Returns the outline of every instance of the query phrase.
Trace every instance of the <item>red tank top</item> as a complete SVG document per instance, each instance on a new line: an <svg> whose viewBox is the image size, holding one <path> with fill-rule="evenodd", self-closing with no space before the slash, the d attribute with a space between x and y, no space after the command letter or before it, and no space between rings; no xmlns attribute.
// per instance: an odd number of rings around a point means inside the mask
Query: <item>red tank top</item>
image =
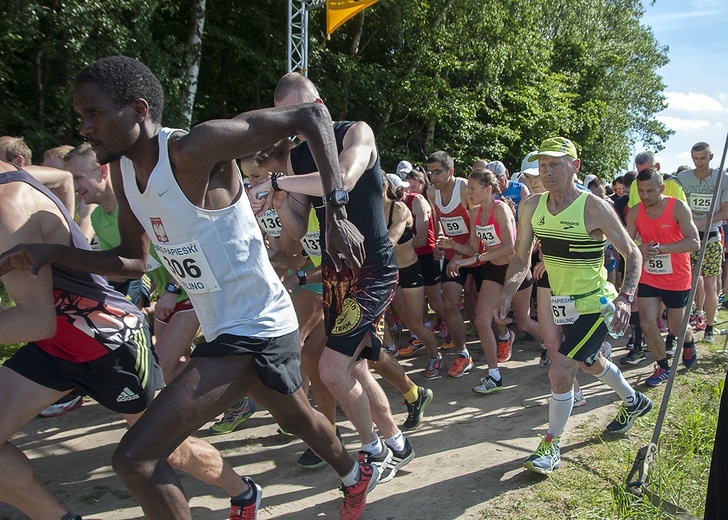
<svg viewBox="0 0 728 520"><path fill-rule="evenodd" d="M689 252L683 253L666 253L651 259L644 259L640 282L661 289L679 291L690 289L692 277ZM643 204L639 204L636 226L643 243L655 242L660 243L674 243L684 238L679 226L673 217L674 206L677 199L668 196L666 206L660 215L655 219L649 218Z"/></svg>
<svg viewBox="0 0 728 520"><path fill-rule="evenodd" d="M455 184L450 202L447 206L442 206L440 190L436 190L435 201L435 209L444 234L459 244L464 244L469 241L470 233L470 219L468 210L462 204L460 194L460 183L465 181L461 178L455 178ZM452 260L455 256L455 251L452 249L445 249L445 259Z"/></svg>
<svg viewBox="0 0 728 520"><path fill-rule="evenodd" d="M414 250L418 256L430 254L434 251L436 243L436 239L434 231L434 221L433 214L431 211L430 214L427 232L427 244ZM417 194L413 193L409 193L406 198L405 202L408 208L412 211L413 202ZM418 235L415 218L413 225L414 234Z"/></svg>

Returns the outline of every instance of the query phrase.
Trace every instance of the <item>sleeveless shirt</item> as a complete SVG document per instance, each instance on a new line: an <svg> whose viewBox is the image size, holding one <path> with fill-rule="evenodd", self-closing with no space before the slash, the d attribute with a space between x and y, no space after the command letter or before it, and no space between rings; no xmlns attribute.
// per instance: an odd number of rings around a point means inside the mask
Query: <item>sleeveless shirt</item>
<svg viewBox="0 0 728 520"><path fill-rule="evenodd" d="M443 206L441 196L440 190L435 190L435 210L442 227L444 234L460 244L464 244L468 242L470 237L470 218L468 210L461 203L460 189L461 184L466 182L464 179L456 177L451 200L447 206ZM452 260L455 256L455 251L452 249L445 249L445 259Z"/></svg>

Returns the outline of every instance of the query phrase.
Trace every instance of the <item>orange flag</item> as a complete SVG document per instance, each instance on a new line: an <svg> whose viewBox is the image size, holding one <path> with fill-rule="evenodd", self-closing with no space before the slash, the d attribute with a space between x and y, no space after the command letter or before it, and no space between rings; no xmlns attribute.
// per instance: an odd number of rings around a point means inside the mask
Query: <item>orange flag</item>
<svg viewBox="0 0 728 520"><path fill-rule="evenodd" d="M327 0L326 4L327 20L327 34L330 35L345 22L363 10L377 2L379 0Z"/></svg>

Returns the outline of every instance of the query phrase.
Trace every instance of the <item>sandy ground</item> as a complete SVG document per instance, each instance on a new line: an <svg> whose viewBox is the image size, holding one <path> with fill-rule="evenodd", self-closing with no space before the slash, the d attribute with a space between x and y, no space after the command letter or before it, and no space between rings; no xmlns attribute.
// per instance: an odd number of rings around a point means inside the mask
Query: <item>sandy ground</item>
<svg viewBox="0 0 728 520"><path fill-rule="evenodd" d="M539 346L533 341L516 340L512 360L503 365L504 391L486 396L473 393L472 389L487 372L478 340L469 337L469 346L477 366L464 378L454 379L444 376L428 381L419 376L427 360L424 351L402 363L413 381L435 391L421 428L407 434L417 457L390 482L377 487L370 495L364 520L481 518L480 512L505 491L527 488L535 477L521 467L523 461L538 445L537 434L544 433L548 417L548 372L538 366ZM81 409L57 418L35 418L12 439L32 460L37 474L63 504L87 518L120 519L144 518L141 510L110 467L111 452L126 429L121 418L89 400ZM306 446L298 439L280 435L269 413L260 409L241 429L229 435L213 436L204 429L197 434L213 443L240 474L248 474L263 487L263 501L259 519L286 519L337 518L342 499L336 474L327 467L308 471L295 463ZM616 415L618 397L590 375L579 374L588 402L586 406L576 409L562 439L562 464L569 464L570 451L579 449L579 440L571 436L577 422L591 422L605 425ZM229 500L223 492L183 475L182 479L195 519L228 519ZM402 398L393 387L384 382L397 423L401 424L407 416ZM352 426L341 417L340 426L349 449L354 455L360 444ZM629 381L635 383L651 373L650 365L645 363L626 372ZM0 503L0 519L16 519L25 517L13 509ZM446 365L456 354L445 353ZM620 357L627 352L621 348L614 353Z"/></svg>

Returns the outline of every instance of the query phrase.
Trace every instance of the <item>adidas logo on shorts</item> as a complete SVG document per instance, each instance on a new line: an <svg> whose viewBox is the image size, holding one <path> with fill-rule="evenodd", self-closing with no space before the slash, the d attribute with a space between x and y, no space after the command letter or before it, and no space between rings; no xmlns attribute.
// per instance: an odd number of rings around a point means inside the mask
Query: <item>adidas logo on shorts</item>
<svg viewBox="0 0 728 520"><path fill-rule="evenodd" d="M123 391L119 395L116 400L118 402L126 402L134 400L139 399L139 395L130 390L128 387L125 387Z"/></svg>

